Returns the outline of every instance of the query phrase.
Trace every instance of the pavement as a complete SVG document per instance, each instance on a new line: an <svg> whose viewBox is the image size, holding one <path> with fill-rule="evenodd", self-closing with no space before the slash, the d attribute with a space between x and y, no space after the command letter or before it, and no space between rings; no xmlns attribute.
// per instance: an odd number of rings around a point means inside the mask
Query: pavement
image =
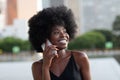
<svg viewBox="0 0 120 80"><path fill-rule="evenodd" d="M120 66L114 58L93 58L95 59L90 59L90 63L91 71L92 80L120 80ZM0 62L0 80L33 80L32 75L31 69L32 61L29 62L29 61L25 62Z"/></svg>
<svg viewBox="0 0 120 80"><path fill-rule="evenodd" d="M95 59L90 59L91 72L92 76L92 80L120 80L120 64L113 58L95 58L97 59L93 58Z"/></svg>
<svg viewBox="0 0 120 80"><path fill-rule="evenodd" d="M0 80L33 80L32 76L31 67L32 62L0 62Z"/></svg>

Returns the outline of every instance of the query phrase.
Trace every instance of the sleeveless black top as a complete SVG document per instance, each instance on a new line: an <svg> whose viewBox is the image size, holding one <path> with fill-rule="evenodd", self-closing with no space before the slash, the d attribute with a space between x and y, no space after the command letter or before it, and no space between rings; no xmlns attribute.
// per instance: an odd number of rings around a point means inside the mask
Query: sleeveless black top
<svg viewBox="0 0 120 80"><path fill-rule="evenodd" d="M78 69L74 59L73 55L72 55L65 69L62 74L58 77L53 73L50 71L51 80L82 80L82 77L79 70Z"/></svg>

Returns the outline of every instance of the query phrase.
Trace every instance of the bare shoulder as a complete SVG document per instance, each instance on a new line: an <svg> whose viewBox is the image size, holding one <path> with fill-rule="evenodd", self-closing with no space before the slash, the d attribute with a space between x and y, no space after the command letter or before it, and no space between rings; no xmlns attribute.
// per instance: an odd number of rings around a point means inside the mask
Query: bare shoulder
<svg viewBox="0 0 120 80"><path fill-rule="evenodd" d="M38 69L39 67L39 70L42 66L42 60L38 61L33 62L32 67L32 69Z"/></svg>
<svg viewBox="0 0 120 80"><path fill-rule="evenodd" d="M32 72L34 80L43 80L41 79L42 73L42 61L37 61L33 63L32 66Z"/></svg>
<svg viewBox="0 0 120 80"><path fill-rule="evenodd" d="M82 75L84 80L91 80L90 69L90 65L88 57L86 53L81 51L73 51L73 53L72 53L74 56L74 58L77 64L80 71Z"/></svg>
<svg viewBox="0 0 120 80"><path fill-rule="evenodd" d="M72 51L72 53L75 59L76 63L80 66L87 63L88 65L89 62L88 57L86 53L82 51Z"/></svg>
<svg viewBox="0 0 120 80"><path fill-rule="evenodd" d="M72 51L72 53L74 56L75 57L80 59L84 59L88 58L87 54L85 52L81 51Z"/></svg>

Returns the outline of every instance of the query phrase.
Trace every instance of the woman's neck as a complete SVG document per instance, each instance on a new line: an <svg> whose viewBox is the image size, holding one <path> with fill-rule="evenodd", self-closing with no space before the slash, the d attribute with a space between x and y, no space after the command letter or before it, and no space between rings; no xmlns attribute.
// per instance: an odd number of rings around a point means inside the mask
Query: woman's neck
<svg viewBox="0 0 120 80"><path fill-rule="evenodd" d="M58 57L55 57L53 60L54 65L55 64L60 63L69 59L71 54L70 52L65 49L63 50L59 50L58 53Z"/></svg>
<svg viewBox="0 0 120 80"><path fill-rule="evenodd" d="M65 58L66 56L66 50L64 49L60 50L59 49L58 54L59 58Z"/></svg>

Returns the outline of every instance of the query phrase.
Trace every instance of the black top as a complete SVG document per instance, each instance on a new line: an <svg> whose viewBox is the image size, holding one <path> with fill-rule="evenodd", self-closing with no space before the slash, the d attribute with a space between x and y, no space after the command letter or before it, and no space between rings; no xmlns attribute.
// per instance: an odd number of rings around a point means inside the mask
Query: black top
<svg viewBox="0 0 120 80"><path fill-rule="evenodd" d="M51 80L82 80L82 78L79 70L78 69L74 59L73 55L72 55L65 69L62 74L58 77L53 73L50 71Z"/></svg>

